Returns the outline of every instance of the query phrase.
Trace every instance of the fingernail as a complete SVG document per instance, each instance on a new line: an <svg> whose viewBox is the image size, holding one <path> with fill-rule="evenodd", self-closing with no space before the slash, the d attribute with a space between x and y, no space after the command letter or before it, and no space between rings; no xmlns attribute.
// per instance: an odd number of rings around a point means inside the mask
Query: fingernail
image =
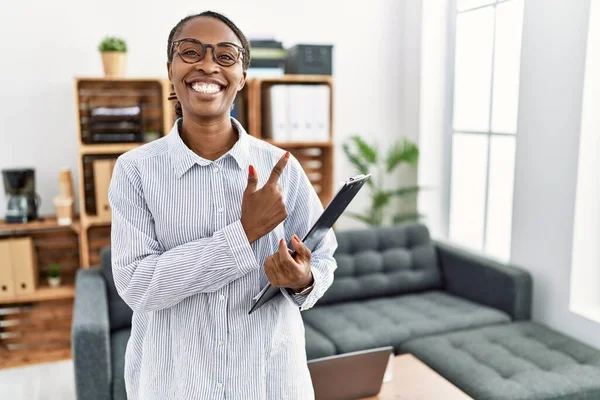
<svg viewBox="0 0 600 400"><path fill-rule="evenodd" d="M282 237L279 242L280 245L283 244L284 240Z"/></svg>
<svg viewBox="0 0 600 400"><path fill-rule="evenodd" d="M285 158L289 158L290 154L290 152L288 151L286 151L285 156Z"/></svg>
<svg viewBox="0 0 600 400"><path fill-rule="evenodd" d="M249 173L252 175L254 175L255 171L253 166L251 165L249 165Z"/></svg>
<svg viewBox="0 0 600 400"><path fill-rule="evenodd" d="M298 243L300 241L299 237L295 234L293 234L294 241L295 239Z"/></svg>

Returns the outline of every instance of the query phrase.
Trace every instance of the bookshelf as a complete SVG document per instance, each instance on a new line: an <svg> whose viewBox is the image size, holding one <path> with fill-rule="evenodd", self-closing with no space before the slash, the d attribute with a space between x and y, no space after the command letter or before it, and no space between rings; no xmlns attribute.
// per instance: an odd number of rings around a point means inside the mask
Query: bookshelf
<svg viewBox="0 0 600 400"><path fill-rule="evenodd" d="M247 129L249 133L285 150L289 150L299 161L309 178L324 207L332 199L334 186L333 181L334 150L333 139L334 82L332 77L327 75L285 75L275 77L253 78L247 82L248 90L247 99L248 109L247 114L248 118ZM264 99L269 89L274 85L325 85L329 87L328 132L328 140L320 141L276 141L265 136L268 111Z"/></svg>
<svg viewBox="0 0 600 400"><path fill-rule="evenodd" d="M75 96L77 137L79 148L79 192L80 228L79 237L81 261L82 267L86 268L99 265L99 250L110 243L110 210L108 204L108 188L114 164L118 156L139 146L152 139L166 135L170 130L175 119L171 102L167 100L171 89L171 83L163 78L75 78ZM106 114L94 114L98 109L129 109L134 114L114 117L122 121L117 124ZM149 132L153 134L152 138L146 137Z"/></svg>
<svg viewBox="0 0 600 400"><path fill-rule="evenodd" d="M2 281L2 289L14 279L12 286L7 293L4 289L0 295L0 369L25 365L36 362L47 362L70 358L70 347L72 308L75 291L74 280L76 271L80 266L78 233L80 229L79 221L75 220L71 225L58 225L56 218L50 216L34 222L17 224L0 221L0 277ZM61 266L61 285L57 287L50 287L47 282L49 264L59 262ZM22 272L33 271L27 290L17 291L18 281L15 276L16 270ZM21 241L29 244L26 249L21 248L15 252L10 246L13 241ZM8 246L8 261L5 252Z"/></svg>

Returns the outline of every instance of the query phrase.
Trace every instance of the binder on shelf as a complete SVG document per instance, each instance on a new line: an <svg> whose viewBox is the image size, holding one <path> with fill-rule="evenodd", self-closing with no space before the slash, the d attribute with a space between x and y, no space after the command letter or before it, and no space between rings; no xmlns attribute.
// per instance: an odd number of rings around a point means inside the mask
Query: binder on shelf
<svg viewBox="0 0 600 400"><path fill-rule="evenodd" d="M114 166L116 162L116 158L106 159L96 160L93 162L94 180L96 211L97 217L104 221L111 221L111 211L108 198L108 192Z"/></svg>
<svg viewBox="0 0 600 400"><path fill-rule="evenodd" d="M4 240L0 240L0 299L12 298L15 297L14 282L12 267L10 244L9 238Z"/></svg>
<svg viewBox="0 0 600 400"><path fill-rule="evenodd" d="M17 297L20 295L33 294L37 289L38 283L37 260L32 238L30 237L16 238L10 239L11 247L11 255L15 293Z"/></svg>

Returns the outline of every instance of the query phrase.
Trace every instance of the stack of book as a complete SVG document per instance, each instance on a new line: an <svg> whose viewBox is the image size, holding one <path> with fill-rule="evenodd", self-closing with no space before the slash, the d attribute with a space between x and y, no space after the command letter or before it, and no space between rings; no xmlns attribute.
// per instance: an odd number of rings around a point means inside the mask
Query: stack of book
<svg viewBox="0 0 600 400"><path fill-rule="evenodd" d="M273 39L255 39L250 40L251 56L251 63L248 72L248 76L254 77L275 76L279 76L284 74L286 56L287 52L284 48L282 43Z"/></svg>

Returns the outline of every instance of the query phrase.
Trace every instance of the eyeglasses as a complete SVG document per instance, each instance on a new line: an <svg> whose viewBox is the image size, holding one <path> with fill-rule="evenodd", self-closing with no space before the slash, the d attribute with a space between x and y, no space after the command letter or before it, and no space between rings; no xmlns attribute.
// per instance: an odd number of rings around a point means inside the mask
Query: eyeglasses
<svg viewBox="0 0 600 400"><path fill-rule="evenodd" d="M186 38L173 42L172 47L172 54L176 51L180 58L185 62L191 64L201 61L205 56L207 48L211 48L213 60L218 64L222 66L227 67L234 65L245 53L245 49L230 42L222 42L215 45L209 44L205 44L197 40L189 38Z"/></svg>

